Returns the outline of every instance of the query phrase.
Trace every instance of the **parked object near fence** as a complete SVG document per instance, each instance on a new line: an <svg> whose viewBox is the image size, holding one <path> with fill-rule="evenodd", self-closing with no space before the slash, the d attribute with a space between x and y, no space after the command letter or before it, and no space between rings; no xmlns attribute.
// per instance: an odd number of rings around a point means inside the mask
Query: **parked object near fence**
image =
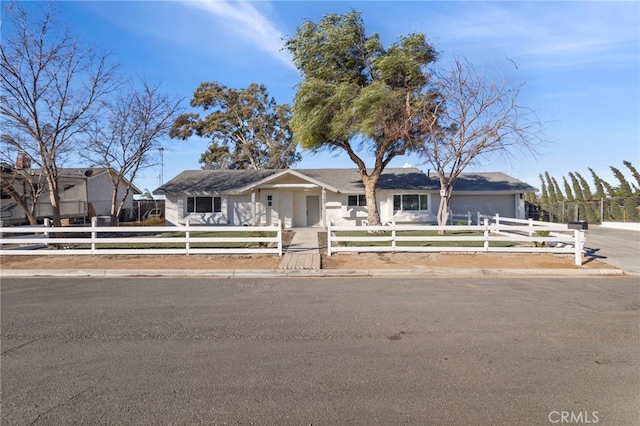
<svg viewBox="0 0 640 426"><path fill-rule="evenodd" d="M440 226L420 225L398 225L392 224L385 226L329 226L327 231L328 255L338 252L496 252L573 254L576 265L582 265L582 255L585 239L584 229L569 229L567 225L520 219L503 218L496 216L482 216L483 225ZM358 235L340 235L340 233L358 232ZM452 235L438 235L439 231L448 232ZM504 243L513 243L505 247Z"/></svg>
<svg viewBox="0 0 640 426"><path fill-rule="evenodd" d="M98 226L95 217L91 227L63 227L35 226L0 228L0 255L90 255L107 254L111 255L186 254L272 254L282 255L282 230L279 222L270 226L237 227L223 226L190 226L188 222L183 226ZM217 233L221 236L210 236Z"/></svg>

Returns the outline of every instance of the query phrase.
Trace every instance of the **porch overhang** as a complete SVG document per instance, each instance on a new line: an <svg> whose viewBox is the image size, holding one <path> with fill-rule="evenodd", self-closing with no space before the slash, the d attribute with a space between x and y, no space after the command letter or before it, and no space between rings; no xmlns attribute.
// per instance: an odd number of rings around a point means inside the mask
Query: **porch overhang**
<svg viewBox="0 0 640 426"><path fill-rule="evenodd" d="M289 168L278 173L276 173L261 180L250 184L237 190L236 193L241 193L257 189L306 189L321 188L324 190L328 190L336 193L340 192L337 188L320 181L312 178ZM276 180L287 175L294 176L306 182L304 183L272 183Z"/></svg>

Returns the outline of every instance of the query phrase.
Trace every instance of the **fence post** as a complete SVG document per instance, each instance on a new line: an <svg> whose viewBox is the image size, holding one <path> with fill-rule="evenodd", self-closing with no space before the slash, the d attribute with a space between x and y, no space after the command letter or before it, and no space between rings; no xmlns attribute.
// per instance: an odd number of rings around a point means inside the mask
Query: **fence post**
<svg viewBox="0 0 640 426"><path fill-rule="evenodd" d="M45 218L43 223L44 227L48 228L51 227L51 221L49 218ZM49 239L50 235L51 234L47 231L46 230L43 234L45 239ZM47 242L44 243L45 247L49 247L49 243Z"/></svg>
<svg viewBox="0 0 640 426"><path fill-rule="evenodd" d="M185 240L186 238L185 247L185 254L189 256L190 244L189 240L190 236L189 226L190 222L188 218L185 222L185 229L186 227L185 234Z"/></svg>
<svg viewBox="0 0 640 426"><path fill-rule="evenodd" d="M392 221L392 252L395 252L396 250L396 222L394 221Z"/></svg>
<svg viewBox="0 0 640 426"><path fill-rule="evenodd" d="M331 247L332 249L332 243L331 239L332 233L332 225L331 221L328 222L327 231L327 255L330 256L331 256L332 252Z"/></svg>
<svg viewBox="0 0 640 426"><path fill-rule="evenodd" d="M91 254L94 255L96 254L96 245L97 233L95 229L97 226L98 218L95 216L91 218L91 229L92 227L91 236Z"/></svg>
<svg viewBox="0 0 640 426"><path fill-rule="evenodd" d="M574 232L574 236L575 258L575 266L582 266L582 256L584 237L584 231L576 229Z"/></svg>
<svg viewBox="0 0 640 426"><path fill-rule="evenodd" d="M532 237L534 235L533 220L534 219L530 218L528 219L529 225L528 223L529 229L529 237Z"/></svg>
<svg viewBox="0 0 640 426"><path fill-rule="evenodd" d="M489 246L489 225L488 218L484 218L484 246L485 252L488 252Z"/></svg>
<svg viewBox="0 0 640 426"><path fill-rule="evenodd" d="M467 226L471 226L472 224L471 213L472 212L468 211L467 216Z"/></svg>
<svg viewBox="0 0 640 426"><path fill-rule="evenodd" d="M278 244L278 255L281 256L282 256L282 234L283 236L282 229L282 221L280 220L279 219L277 224L278 228L277 230Z"/></svg>

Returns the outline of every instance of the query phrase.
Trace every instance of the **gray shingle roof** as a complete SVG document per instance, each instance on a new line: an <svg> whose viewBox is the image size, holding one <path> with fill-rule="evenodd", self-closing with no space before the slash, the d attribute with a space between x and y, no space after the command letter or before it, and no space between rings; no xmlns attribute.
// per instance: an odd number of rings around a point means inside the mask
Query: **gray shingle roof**
<svg viewBox="0 0 640 426"><path fill-rule="evenodd" d="M238 192L258 182L282 172L282 170L189 170L181 173L154 191L155 194L209 195ZM535 188L519 180L500 172L491 173L463 173L457 181L453 191L466 192L536 192ZM398 190L439 191L440 185L437 177L432 173L430 177L416 168L389 168L384 171L378 183L378 190ZM357 169L293 169L299 173L337 189L342 193L364 193L364 187Z"/></svg>
<svg viewBox="0 0 640 426"><path fill-rule="evenodd" d="M386 168L380 178L377 188L381 190L400 190L404 189L423 190L421 191L432 189L430 179L423 173L415 168ZM364 186L360 177L359 170L355 169L297 169L296 171L319 181L324 182L338 189L343 193L348 193L353 192L357 193L364 192Z"/></svg>
<svg viewBox="0 0 640 426"><path fill-rule="evenodd" d="M282 170L188 170L181 173L154 191L154 194L166 194L202 195L219 194L233 192L280 172Z"/></svg>
<svg viewBox="0 0 640 426"><path fill-rule="evenodd" d="M524 182L514 178L501 172L490 172L486 173L462 173L454 186L454 191L460 191L481 192L485 191L522 193L527 192L537 192L536 188Z"/></svg>

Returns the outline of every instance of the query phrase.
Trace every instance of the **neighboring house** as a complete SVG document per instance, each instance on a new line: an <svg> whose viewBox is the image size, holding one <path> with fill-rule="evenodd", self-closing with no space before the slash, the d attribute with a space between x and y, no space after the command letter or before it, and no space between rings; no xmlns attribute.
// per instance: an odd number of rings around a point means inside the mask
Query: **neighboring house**
<svg viewBox="0 0 640 426"><path fill-rule="evenodd" d="M362 225L367 220L367 210L363 184L357 169L287 169L283 170L201 170L185 171L155 190L154 194L166 196L165 219L167 224L176 225L185 223L227 225L269 225L281 220L285 228L298 227L351 224ZM377 189L377 199L381 223L435 223L440 199L438 178L428 176L416 168L395 168L385 170L380 178ZM501 173L462 174L455 187L451 205L454 213L480 212L484 214L498 213L502 216L524 218L524 193L537 191L525 183Z"/></svg>
<svg viewBox="0 0 640 426"><path fill-rule="evenodd" d="M60 168L59 172L60 206L62 219L73 220L96 216L109 216L111 211L111 200L113 189L113 184L110 179L106 168ZM9 225L27 223L23 210L6 194L2 194L0 210L0 218L4 223ZM47 187L38 199L36 210L36 216L39 220L52 217L52 210ZM125 201L123 209L124 215L128 218L133 215L133 195L142 192L134 186ZM28 169L29 174L35 181L39 180L42 184L47 185L44 176L40 177L40 169ZM21 180L17 179L15 185L16 190L20 193L26 193ZM126 189L125 184L120 184L119 193L123 194ZM5 168L2 173L13 173Z"/></svg>

